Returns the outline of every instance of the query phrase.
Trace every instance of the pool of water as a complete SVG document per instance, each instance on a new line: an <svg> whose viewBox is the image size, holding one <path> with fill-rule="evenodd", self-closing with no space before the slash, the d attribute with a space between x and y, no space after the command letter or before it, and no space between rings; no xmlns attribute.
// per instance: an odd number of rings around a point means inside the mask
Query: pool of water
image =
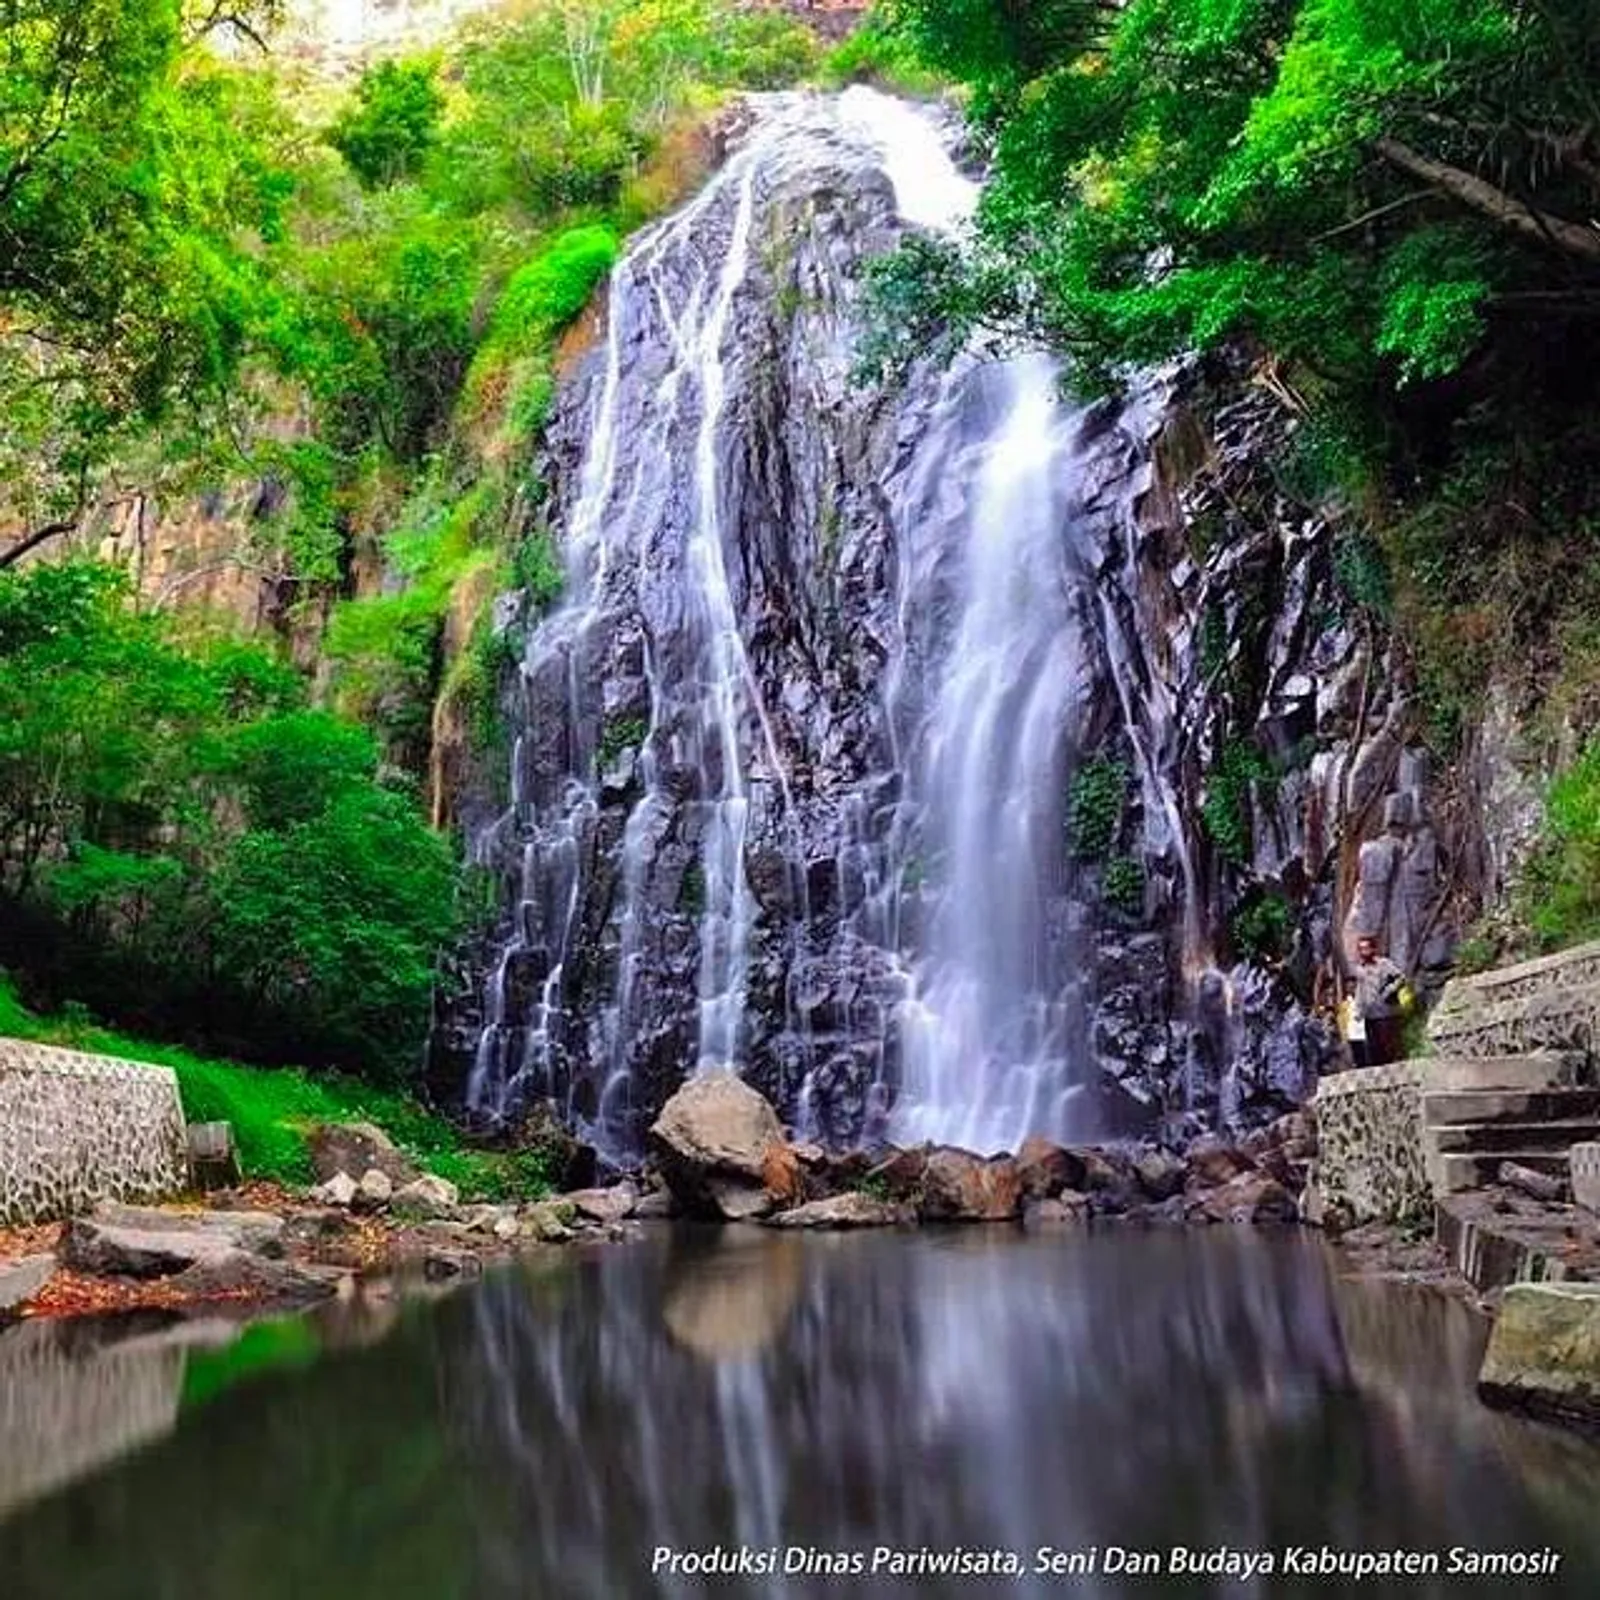
<svg viewBox="0 0 1600 1600"><path fill-rule="evenodd" d="M506 1272L441 1299L353 1305L245 1332L213 1324L17 1328L0 1337L0 1595L15 1600L173 1596L173 1600L427 1600L656 1595L993 1595L1600 1594L1600 1450L1588 1439L1482 1409L1471 1392L1485 1328L1468 1309L1426 1292L1348 1281L1317 1241L1250 1234L1078 1233L1046 1238L988 1230L833 1238L686 1231ZM1363 1580L1284 1570L1295 1551L1436 1554L1439 1572ZM1456 1547L1468 1552L1554 1551L1556 1572L1469 1580L1448 1570ZM1174 1549L1257 1558L1251 1577L1187 1571ZM703 1560L773 1569L706 1577L683 1570ZM973 1573L1010 1555L1025 1569L1015 1577ZM928 1571L964 1549L967 1573Z"/></svg>

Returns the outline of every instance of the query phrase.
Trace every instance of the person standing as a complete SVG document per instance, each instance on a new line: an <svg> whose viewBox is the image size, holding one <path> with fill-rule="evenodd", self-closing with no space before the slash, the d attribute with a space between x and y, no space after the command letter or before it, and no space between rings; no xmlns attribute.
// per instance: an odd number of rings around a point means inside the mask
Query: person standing
<svg viewBox="0 0 1600 1600"><path fill-rule="evenodd" d="M1410 991L1403 970L1380 950L1373 935L1362 935L1357 940L1354 970L1353 1023L1351 1030L1352 1053L1360 1066L1380 1066L1397 1060L1402 1056L1404 1018L1409 1009Z"/></svg>

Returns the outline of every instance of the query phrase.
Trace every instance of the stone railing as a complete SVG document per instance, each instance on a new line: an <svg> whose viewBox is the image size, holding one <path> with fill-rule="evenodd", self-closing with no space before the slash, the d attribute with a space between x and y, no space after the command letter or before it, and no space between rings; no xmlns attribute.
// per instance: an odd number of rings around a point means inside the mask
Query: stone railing
<svg viewBox="0 0 1600 1600"><path fill-rule="evenodd" d="M1422 1118L1422 1094L1428 1069L1424 1061L1409 1061L1390 1065L1353 1070L1323 1079L1314 1098L1319 1142L1317 1180L1325 1201L1346 1210L1356 1221L1412 1219L1428 1214L1433 1197L1425 1160Z"/></svg>
<svg viewBox="0 0 1600 1600"><path fill-rule="evenodd" d="M1438 1055L1478 1058L1546 1050L1574 1050L1592 1053L1600 1046L1600 945L1597 941L1546 957L1452 980L1430 1019L1428 1033Z"/></svg>
<svg viewBox="0 0 1600 1600"><path fill-rule="evenodd" d="M148 1202L171 1194L184 1187L186 1171L185 1123L175 1074L169 1068L130 1063L11 1039L0 1039L0 1224L35 1222L68 1215L105 1199Z"/></svg>

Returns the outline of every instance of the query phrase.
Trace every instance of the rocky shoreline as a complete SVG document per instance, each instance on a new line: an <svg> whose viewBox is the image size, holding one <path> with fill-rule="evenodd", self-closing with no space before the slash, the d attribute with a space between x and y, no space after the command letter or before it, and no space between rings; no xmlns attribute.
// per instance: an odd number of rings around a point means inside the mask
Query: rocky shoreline
<svg viewBox="0 0 1600 1600"><path fill-rule="evenodd" d="M1310 1172L1317 1138L1311 1113L1294 1112L1238 1142L1203 1135L1181 1153L1144 1144L1065 1146L1030 1139L1016 1155L986 1157L944 1146L833 1153L789 1138L767 1101L730 1072L695 1077L668 1103L651 1133L651 1154L643 1174L527 1203L465 1204L447 1180L422 1173L376 1127L357 1125L324 1128L311 1141L319 1183L306 1193L258 1182L167 1207L106 1205L54 1227L0 1231L0 1321L157 1307L183 1309L230 1305L247 1312L292 1308L354 1293L362 1282L393 1277L440 1283L470 1277L531 1250L628 1239L645 1223L675 1219L756 1223L793 1231L1011 1222L1029 1229L1088 1224L1172 1226L1320 1224Z"/></svg>

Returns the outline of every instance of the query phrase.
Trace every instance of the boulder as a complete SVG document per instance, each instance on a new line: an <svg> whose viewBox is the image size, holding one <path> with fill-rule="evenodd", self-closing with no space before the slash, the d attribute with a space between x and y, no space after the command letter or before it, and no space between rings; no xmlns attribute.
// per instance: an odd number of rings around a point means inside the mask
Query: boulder
<svg viewBox="0 0 1600 1600"><path fill-rule="evenodd" d="M183 1213L109 1205L67 1223L60 1249L62 1262L75 1270L96 1275L148 1278L169 1277L203 1263L236 1253L261 1257L282 1257L284 1220L264 1213L236 1212Z"/></svg>
<svg viewBox="0 0 1600 1600"><path fill-rule="evenodd" d="M197 1262L168 1280L173 1289L192 1299L248 1299L286 1306L311 1304L335 1294L340 1273L309 1270L239 1249L227 1248Z"/></svg>
<svg viewBox="0 0 1600 1600"><path fill-rule="evenodd" d="M384 1131L371 1123L323 1124L314 1129L308 1138L314 1172L319 1182L325 1182L341 1171L358 1181L371 1169L381 1171L394 1187L403 1187L420 1176L419 1169L395 1145Z"/></svg>
<svg viewBox="0 0 1600 1600"><path fill-rule="evenodd" d="M668 1187L687 1213L724 1220L745 1220L763 1215L777 1205L797 1199L801 1192L801 1166L783 1139L781 1124L769 1103L732 1071L705 1072L690 1079L669 1099L649 1133L650 1144Z"/></svg>
<svg viewBox="0 0 1600 1600"><path fill-rule="evenodd" d="M902 1225L915 1221L915 1213L909 1205L886 1200L858 1191L852 1191L808 1203L765 1219L768 1226L801 1230L844 1230Z"/></svg>
<svg viewBox="0 0 1600 1600"><path fill-rule="evenodd" d="M621 1222L631 1216L639 1202L637 1191L631 1183L624 1182L608 1188L590 1188L567 1194L561 1197L584 1218L601 1223Z"/></svg>
<svg viewBox="0 0 1600 1600"><path fill-rule="evenodd" d="M446 1282L458 1278L481 1275L482 1265L478 1258L469 1251L430 1248L422 1257L422 1270L425 1279L430 1282Z"/></svg>
<svg viewBox="0 0 1600 1600"><path fill-rule="evenodd" d="M1089 1196L1069 1189L1054 1197L1027 1201L1023 1214L1024 1226L1029 1230L1079 1224L1088 1221L1090 1214Z"/></svg>
<svg viewBox="0 0 1600 1600"><path fill-rule="evenodd" d="M1345 1209L1328 1201L1313 1171L1307 1178L1297 1198L1296 1207L1298 1220L1304 1225L1320 1229L1335 1237L1349 1228L1352 1220Z"/></svg>
<svg viewBox="0 0 1600 1600"><path fill-rule="evenodd" d="M913 1200L920 1194L929 1158L931 1146L920 1146L891 1152L869 1168L864 1179L892 1200Z"/></svg>
<svg viewBox="0 0 1600 1600"><path fill-rule="evenodd" d="M1029 1137L1022 1145L1016 1157L1019 1179L1025 1196L1036 1199L1054 1198L1066 1190L1081 1190L1084 1186L1086 1170L1082 1155L1039 1137Z"/></svg>
<svg viewBox="0 0 1600 1600"><path fill-rule="evenodd" d="M1557 1419L1600 1422L1600 1284L1556 1282L1513 1284L1506 1289L1491 1334L1478 1381L1479 1395L1490 1404L1516 1407Z"/></svg>
<svg viewBox="0 0 1600 1600"><path fill-rule="evenodd" d="M334 1173L329 1179L309 1191L309 1197L314 1203L348 1209L355 1200L358 1189L357 1180L347 1173L340 1171Z"/></svg>
<svg viewBox="0 0 1600 1600"><path fill-rule="evenodd" d="M420 1214L425 1217L451 1219L459 1214L460 1197L457 1186L444 1178L431 1174L425 1174L393 1192L392 1205Z"/></svg>
<svg viewBox="0 0 1600 1600"><path fill-rule="evenodd" d="M1184 1191L1188 1169L1184 1161L1162 1150L1151 1150L1143 1153L1134 1161L1134 1175L1142 1191L1152 1201L1163 1202Z"/></svg>
<svg viewBox="0 0 1600 1600"><path fill-rule="evenodd" d="M392 1202L394 1194L394 1184L382 1169L374 1167L364 1172L358 1184L351 1208L359 1212L372 1213L385 1209Z"/></svg>
<svg viewBox="0 0 1600 1600"><path fill-rule="evenodd" d="M527 1207L520 1218L518 1230L522 1236L543 1243L560 1243L574 1238L573 1222L577 1220L578 1214L572 1205L564 1199L559 1201L547 1201Z"/></svg>
<svg viewBox="0 0 1600 1600"><path fill-rule="evenodd" d="M57 1264L54 1255L42 1254L0 1262L0 1315L29 1300L40 1291L54 1274Z"/></svg>
<svg viewBox="0 0 1600 1600"><path fill-rule="evenodd" d="M1202 1194L1190 1209L1189 1215L1206 1221L1262 1224L1293 1223L1298 1220L1296 1202L1279 1182L1263 1171L1251 1170L1238 1173L1229 1181Z"/></svg>
<svg viewBox="0 0 1600 1600"><path fill-rule="evenodd" d="M1188 1181L1192 1188L1212 1188L1228 1184L1239 1175L1253 1169L1256 1163L1249 1154L1216 1135L1206 1135L1192 1143L1187 1153Z"/></svg>
<svg viewBox="0 0 1600 1600"><path fill-rule="evenodd" d="M651 1191L638 1199L631 1214L634 1220L666 1220L680 1215L680 1209L676 1201L669 1191L661 1189Z"/></svg>
<svg viewBox="0 0 1600 1600"><path fill-rule="evenodd" d="M1007 1155L987 1158L962 1150L948 1147L935 1149L929 1155L923 1178L919 1215L930 1221L987 1222L1013 1220L1021 1213L1022 1187L1016 1161Z"/></svg>

